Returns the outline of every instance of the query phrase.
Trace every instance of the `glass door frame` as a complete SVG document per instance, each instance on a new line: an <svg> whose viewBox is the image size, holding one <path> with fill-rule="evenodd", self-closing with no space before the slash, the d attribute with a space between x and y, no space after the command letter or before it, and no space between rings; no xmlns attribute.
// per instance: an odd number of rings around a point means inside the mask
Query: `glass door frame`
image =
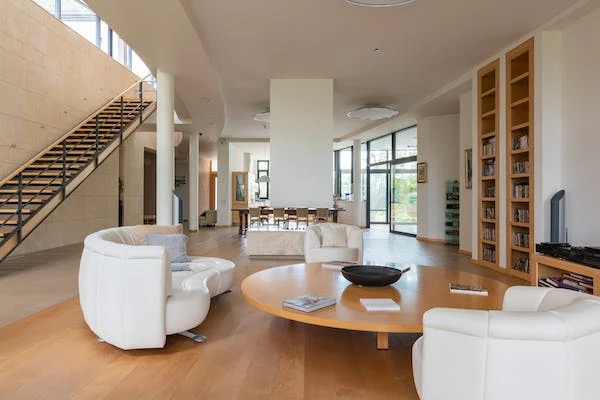
<svg viewBox="0 0 600 400"><path fill-rule="evenodd" d="M388 184L389 190L389 203L388 207L389 213L389 224L391 233L403 235L416 238L417 234L409 233L410 232L397 231L393 229L392 217L391 212L392 212L393 186L392 180L393 168L391 168L395 165L399 165L413 162L417 163L417 155L396 159L389 162L389 180Z"/></svg>

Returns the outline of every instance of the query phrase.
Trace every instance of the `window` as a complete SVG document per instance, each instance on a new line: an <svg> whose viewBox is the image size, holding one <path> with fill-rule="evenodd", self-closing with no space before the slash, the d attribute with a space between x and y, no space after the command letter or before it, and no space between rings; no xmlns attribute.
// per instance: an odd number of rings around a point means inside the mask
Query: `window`
<svg viewBox="0 0 600 400"><path fill-rule="evenodd" d="M361 147L361 200L366 202L367 196L367 157L368 159L367 144L362 142Z"/></svg>
<svg viewBox="0 0 600 400"><path fill-rule="evenodd" d="M387 135L370 141L369 144L369 164L373 164L392 160L392 134ZM384 165L373 167L371 168L375 169L384 169L388 168Z"/></svg>
<svg viewBox="0 0 600 400"><path fill-rule="evenodd" d="M64 22L69 27L140 77L146 77L150 72L148 68L139 57L112 29L93 12L83 0L33 0L40 6L57 18Z"/></svg>
<svg viewBox="0 0 600 400"><path fill-rule="evenodd" d="M334 185L335 183L334 192L336 197L345 199L349 199L353 192L353 188L352 184L353 180L353 149L351 145L350 147L341 150L335 151L334 164Z"/></svg>
<svg viewBox="0 0 600 400"><path fill-rule="evenodd" d="M258 191L258 199L264 200L269 198L269 160L257 160L257 169Z"/></svg>
<svg viewBox="0 0 600 400"><path fill-rule="evenodd" d="M414 126L395 132L394 135L395 159L398 159L417 155L417 126Z"/></svg>

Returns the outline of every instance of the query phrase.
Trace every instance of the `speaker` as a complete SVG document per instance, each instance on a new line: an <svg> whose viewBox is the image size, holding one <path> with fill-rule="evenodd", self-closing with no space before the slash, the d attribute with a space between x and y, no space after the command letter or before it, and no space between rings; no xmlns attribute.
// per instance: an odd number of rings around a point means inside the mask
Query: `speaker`
<svg viewBox="0 0 600 400"><path fill-rule="evenodd" d="M565 190L560 190L552 197L550 201L551 205L551 236L550 241L553 243L564 243L567 241L565 227Z"/></svg>

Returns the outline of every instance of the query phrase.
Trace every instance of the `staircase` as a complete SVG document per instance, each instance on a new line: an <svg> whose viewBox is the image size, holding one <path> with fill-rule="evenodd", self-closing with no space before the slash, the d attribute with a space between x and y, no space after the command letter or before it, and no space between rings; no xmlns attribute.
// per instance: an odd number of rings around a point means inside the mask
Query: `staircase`
<svg viewBox="0 0 600 400"><path fill-rule="evenodd" d="M0 182L0 262L12 251L62 202L130 135L156 110L156 92L153 86L153 79L150 75L135 83L38 154Z"/></svg>

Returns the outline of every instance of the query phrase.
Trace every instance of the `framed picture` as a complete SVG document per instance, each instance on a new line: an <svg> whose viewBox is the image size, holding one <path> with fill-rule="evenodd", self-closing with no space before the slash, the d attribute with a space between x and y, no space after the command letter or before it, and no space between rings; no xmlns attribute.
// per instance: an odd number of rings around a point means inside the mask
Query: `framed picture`
<svg viewBox="0 0 600 400"><path fill-rule="evenodd" d="M246 200L245 174L236 174L234 175L235 183L235 201L238 202L245 202Z"/></svg>
<svg viewBox="0 0 600 400"><path fill-rule="evenodd" d="M471 189L472 187L472 148L471 148L463 150L465 151L465 188L467 189Z"/></svg>
<svg viewBox="0 0 600 400"><path fill-rule="evenodd" d="M421 163L417 163L417 183L426 183L427 181L427 163L425 162L419 162Z"/></svg>

